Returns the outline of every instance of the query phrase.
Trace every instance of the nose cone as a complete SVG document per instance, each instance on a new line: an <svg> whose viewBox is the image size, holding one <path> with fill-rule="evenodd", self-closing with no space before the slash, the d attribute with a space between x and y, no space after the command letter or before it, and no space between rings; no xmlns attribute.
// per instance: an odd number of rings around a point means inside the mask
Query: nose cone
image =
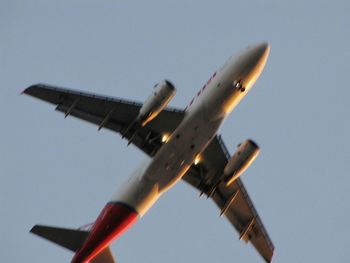
<svg viewBox="0 0 350 263"><path fill-rule="evenodd" d="M270 45L266 42L262 42L264 43L261 43L252 47L252 53L253 53L258 57L267 57L269 53L270 49Z"/></svg>
<svg viewBox="0 0 350 263"><path fill-rule="evenodd" d="M265 42L249 47L241 53L240 60L242 72L242 77L244 84L244 86L248 88L252 86L260 75L266 63L270 50L270 45Z"/></svg>

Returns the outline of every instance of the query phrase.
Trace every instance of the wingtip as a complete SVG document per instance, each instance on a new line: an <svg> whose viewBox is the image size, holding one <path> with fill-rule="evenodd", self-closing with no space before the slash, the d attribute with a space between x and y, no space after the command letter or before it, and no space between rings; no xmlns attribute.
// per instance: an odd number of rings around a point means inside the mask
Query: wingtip
<svg viewBox="0 0 350 263"><path fill-rule="evenodd" d="M39 225L35 225L30 229L29 233L31 233L35 234L36 232L37 226Z"/></svg>
<svg viewBox="0 0 350 263"><path fill-rule="evenodd" d="M20 92L20 95L26 94L28 90L30 87L29 87L25 89Z"/></svg>
<svg viewBox="0 0 350 263"><path fill-rule="evenodd" d="M31 94L31 90L32 91L36 88L40 87L42 84L40 83L36 83L38 84L34 84L24 89L20 94L20 95L25 94L31 95L29 94Z"/></svg>
<svg viewBox="0 0 350 263"><path fill-rule="evenodd" d="M271 263L274 255L274 250L273 250L271 255L267 258L265 258L265 259L267 263Z"/></svg>
<svg viewBox="0 0 350 263"><path fill-rule="evenodd" d="M38 85L36 84L34 85L32 85L24 89L20 94L21 95L25 94L29 94L30 90L34 88L34 87Z"/></svg>

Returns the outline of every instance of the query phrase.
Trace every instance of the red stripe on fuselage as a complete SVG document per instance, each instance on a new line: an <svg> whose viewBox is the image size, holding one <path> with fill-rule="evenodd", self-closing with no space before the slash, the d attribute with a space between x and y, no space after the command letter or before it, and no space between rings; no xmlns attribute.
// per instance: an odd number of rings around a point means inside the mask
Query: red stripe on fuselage
<svg viewBox="0 0 350 263"><path fill-rule="evenodd" d="M71 262L74 263L83 263L88 262L96 256L105 248L116 238L118 237L130 227L137 219L138 215L136 211L131 207L125 204L119 203L108 203L101 212L91 229L90 233L82 248L77 251Z"/></svg>

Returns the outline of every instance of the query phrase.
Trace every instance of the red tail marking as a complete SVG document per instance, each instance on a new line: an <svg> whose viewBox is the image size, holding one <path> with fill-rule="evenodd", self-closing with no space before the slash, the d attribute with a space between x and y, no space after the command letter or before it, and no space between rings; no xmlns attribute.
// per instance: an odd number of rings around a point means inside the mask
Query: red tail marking
<svg viewBox="0 0 350 263"><path fill-rule="evenodd" d="M108 203L101 212L91 229L91 231L87 239L81 249L77 251L71 262L74 263L82 263L89 262L105 248L115 239L127 230L130 226L136 222L138 215L136 211L130 207L124 204L120 203Z"/></svg>

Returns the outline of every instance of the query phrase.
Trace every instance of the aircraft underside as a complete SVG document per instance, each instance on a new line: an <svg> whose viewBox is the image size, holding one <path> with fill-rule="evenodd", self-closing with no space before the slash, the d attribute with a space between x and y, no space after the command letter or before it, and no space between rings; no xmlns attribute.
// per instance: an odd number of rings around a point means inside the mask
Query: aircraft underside
<svg viewBox="0 0 350 263"><path fill-rule="evenodd" d="M252 244L267 262L271 262L274 247L252 203L240 177L255 159L259 152L259 147L251 140L246 140L238 146L236 153L230 155L217 131L224 120L251 88L264 68L269 52L269 45L264 43L248 48L229 59L222 68L213 75L199 91L184 110L167 107L168 103L175 94L175 86L166 79L155 86L151 96L143 103L130 101L56 87L44 84L33 85L22 92L56 105L56 110L64 113L66 117L71 115L97 125L99 130L105 128L116 132L143 151L148 156L122 188L113 195L102 210L94 223L86 229L75 230L35 225L31 232L54 242L74 252L72 263L92 262L97 263L106 263L115 262L108 245L121 235L149 210L156 201L169 189L182 179L212 199L220 209L220 214L225 215L238 232L241 239Z"/></svg>

